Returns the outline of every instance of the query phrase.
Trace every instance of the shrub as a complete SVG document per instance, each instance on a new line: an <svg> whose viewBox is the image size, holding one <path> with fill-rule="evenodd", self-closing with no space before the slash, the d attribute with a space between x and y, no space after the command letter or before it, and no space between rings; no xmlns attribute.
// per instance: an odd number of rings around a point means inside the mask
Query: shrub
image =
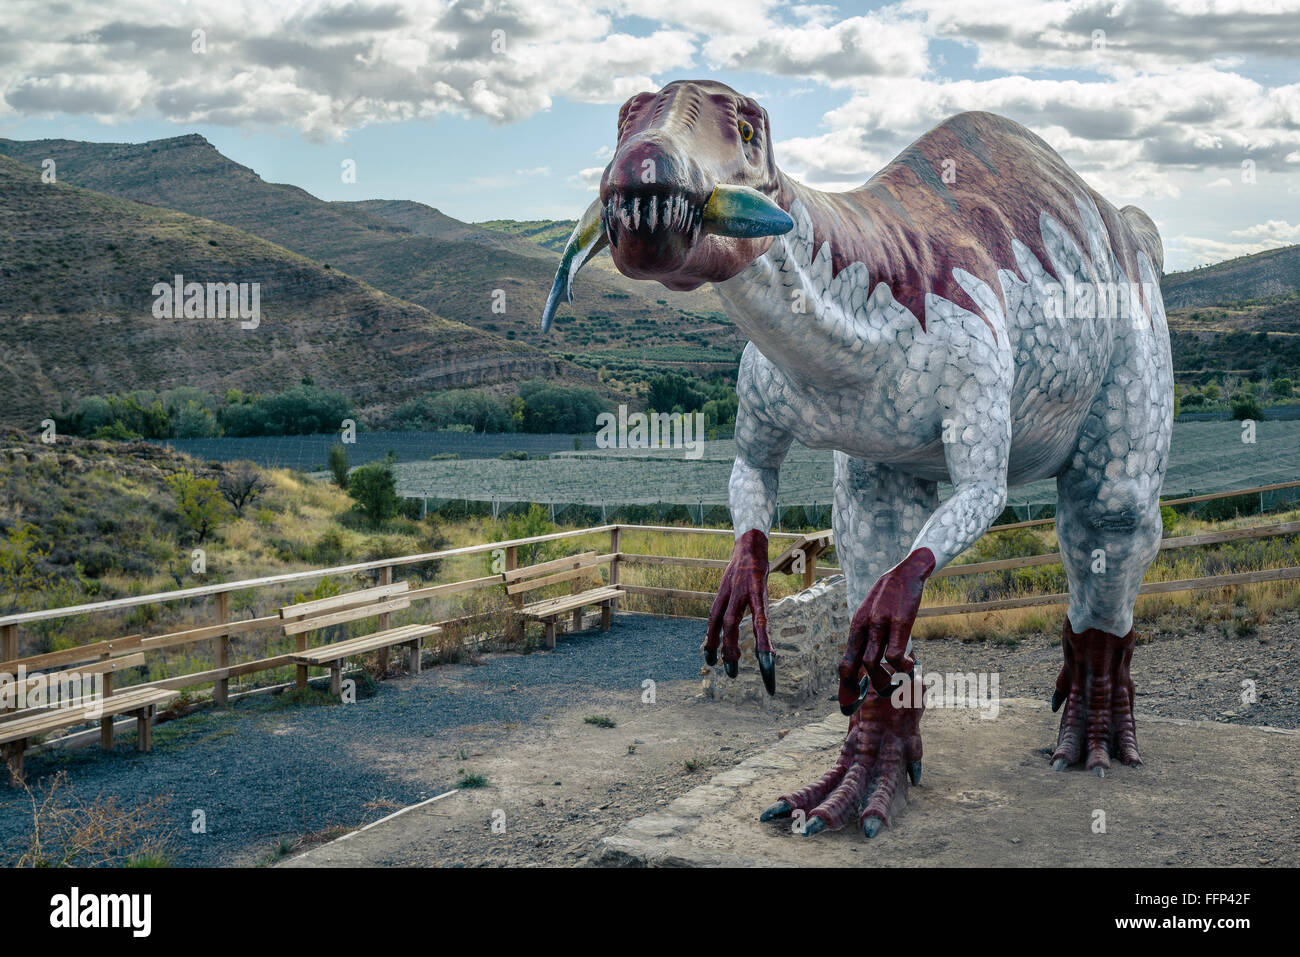
<svg viewBox="0 0 1300 957"><path fill-rule="evenodd" d="M341 443L336 443L331 446L329 451L328 466L336 484L345 491L348 486L348 480L349 464L346 449Z"/></svg>
<svg viewBox="0 0 1300 957"><path fill-rule="evenodd" d="M369 521L376 524L392 518L398 513L398 497L396 493L396 478L391 464L375 462L359 467L352 472L348 484L348 494L358 503L358 507Z"/></svg>

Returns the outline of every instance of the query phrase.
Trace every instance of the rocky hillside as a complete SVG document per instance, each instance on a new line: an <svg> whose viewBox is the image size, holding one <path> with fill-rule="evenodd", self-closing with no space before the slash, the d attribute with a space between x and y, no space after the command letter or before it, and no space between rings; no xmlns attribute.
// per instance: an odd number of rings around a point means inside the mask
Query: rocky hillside
<svg viewBox="0 0 1300 957"><path fill-rule="evenodd" d="M525 238L462 223L424 204L397 201L325 202L296 187L265 182L254 171L225 157L201 136L189 135L137 144L111 144L58 140L20 141L0 139L0 153L34 166L52 157L63 182L225 223L345 272L377 288L443 316L563 355L659 347L737 354L743 343L724 314L716 294L707 288L691 294L673 293L656 284L634 282L616 273L607 257L600 257L578 279L572 312L566 306L550 336L542 338L538 321L559 260L558 253ZM493 311L496 302L503 302L504 311Z"/></svg>
<svg viewBox="0 0 1300 957"><path fill-rule="evenodd" d="M1174 310L1283 296L1300 291L1300 245L1291 245L1183 272L1167 274L1160 283L1167 310Z"/></svg>
<svg viewBox="0 0 1300 957"><path fill-rule="evenodd" d="M345 274L228 225L71 186L42 183L38 170L0 155L0 318L0 421L32 428L82 395L189 385L220 393L233 386L248 391L279 391L309 375L347 394L364 415L433 389L485 385L513 389L519 379L540 376L590 382L591 375L531 348L444 319L426 309L381 292ZM231 319L160 319L153 316L153 287L179 273L188 281L260 283L261 325L250 331Z"/></svg>

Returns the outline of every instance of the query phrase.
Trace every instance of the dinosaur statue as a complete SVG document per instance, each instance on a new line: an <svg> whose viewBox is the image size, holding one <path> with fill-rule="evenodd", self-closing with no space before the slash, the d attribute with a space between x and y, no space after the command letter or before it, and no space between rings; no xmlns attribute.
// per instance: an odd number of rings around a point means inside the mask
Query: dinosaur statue
<svg viewBox="0 0 1300 957"><path fill-rule="evenodd" d="M762 818L806 814L805 835L842 827L854 817L869 838L886 825L904 774L920 782L922 692L899 697L897 687L918 680L910 635L926 580L978 540L1004 510L1008 486L1055 476L1058 490L1057 530L1070 593L1052 709L1064 708L1052 764L1057 771L1081 763L1103 777L1112 759L1138 766L1131 671L1133 602L1161 539L1160 494L1171 430L1173 393L1169 338L1158 282L1163 265L1162 243L1150 217L1133 206L1118 210L1084 183L1040 137L1008 119L982 112L959 113L923 135L860 188L834 194L805 187L777 169L766 111L721 83L681 81L628 99L618 114L618 147L602 178L599 195L572 233L543 316L545 331L580 265L606 246L622 274L685 291L711 281L749 342L739 363L735 461L728 490L737 541L708 620L705 660L738 674L738 624L752 612L759 669L769 694L775 689L775 660L767 633L768 539L781 465L792 441L834 451L834 540L854 615L839 672L838 701L852 721L839 760L822 779L780 798ZM938 504L938 481L953 485L952 497Z"/></svg>

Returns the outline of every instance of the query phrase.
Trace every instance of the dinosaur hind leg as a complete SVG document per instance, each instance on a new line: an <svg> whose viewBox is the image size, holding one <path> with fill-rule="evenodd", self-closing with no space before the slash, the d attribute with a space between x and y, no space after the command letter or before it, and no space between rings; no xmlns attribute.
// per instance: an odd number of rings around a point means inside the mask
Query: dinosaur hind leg
<svg viewBox="0 0 1300 957"><path fill-rule="evenodd" d="M1084 760L1087 768L1104 774L1113 757L1129 765L1140 764L1133 713L1134 687L1129 668L1136 637L1133 628L1133 609L1143 577L1158 551L1162 533L1159 496L1167 454L1172 398L1167 354L1137 323L1121 331L1110 377L1085 420L1078 448L1058 480L1057 532L1071 597L1061 640L1065 659L1053 697L1053 709L1065 706L1052 765L1059 770Z"/></svg>

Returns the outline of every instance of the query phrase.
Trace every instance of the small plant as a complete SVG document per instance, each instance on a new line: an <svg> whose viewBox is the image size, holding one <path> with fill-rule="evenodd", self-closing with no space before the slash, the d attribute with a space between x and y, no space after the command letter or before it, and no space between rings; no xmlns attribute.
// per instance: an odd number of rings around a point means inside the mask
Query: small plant
<svg viewBox="0 0 1300 957"><path fill-rule="evenodd" d="M456 787L462 789L476 789L488 787L488 780L484 775L475 773L474 774L464 773L461 768L461 776L458 781Z"/></svg>
<svg viewBox="0 0 1300 957"><path fill-rule="evenodd" d="M616 727L616 721L607 715L600 714L590 715L584 718L584 723L607 729Z"/></svg>
<svg viewBox="0 0 1300 957"><path fill-rule="evenodd" d="M705 762L697 756L693 756L685 759L683 763L684 770L688 773L693 773L701 769L705 766Z"/></svg>

